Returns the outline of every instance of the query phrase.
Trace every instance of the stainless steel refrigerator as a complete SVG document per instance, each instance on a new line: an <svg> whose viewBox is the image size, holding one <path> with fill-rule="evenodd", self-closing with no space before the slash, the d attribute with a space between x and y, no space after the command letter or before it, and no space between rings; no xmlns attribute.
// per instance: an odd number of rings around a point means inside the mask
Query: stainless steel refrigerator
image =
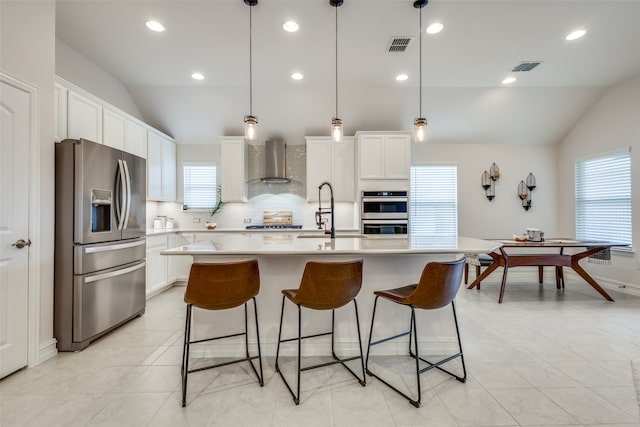
<svg viewBox="0 0 640 427"><path fill-rule="evenodd" d="M56 174L54 320L54 331L59 351L76 351L85 348L92 341L131 319L145 312L145 299L146 162L143 158L88 140L67 140L55 145Z"/></svg>

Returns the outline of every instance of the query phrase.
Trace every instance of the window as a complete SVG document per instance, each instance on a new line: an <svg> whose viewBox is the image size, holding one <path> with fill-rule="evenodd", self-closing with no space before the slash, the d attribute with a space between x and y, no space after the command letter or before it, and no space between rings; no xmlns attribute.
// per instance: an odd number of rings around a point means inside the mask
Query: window
<svg viewBox="0 0 640 427"><path fill-rule="evenodd" d="M434 236L457 236L457 165L415 165L411 167L410 218L411 233Z"/></svg>
<svg viewBox="0 0 640 427"><path fill-rule="evenodd" d="M210 209L216 205L217 199L216 165L211 163L183 163L184 190L183 210L194 209Z"/></svg>
<svg viewBox="0 0 640 427"><path fill-rule="evenodd" d="M605 240L632 244L631 192L631 164L630 151L621 152L575 162L576 228L576 235L577 239L594 240Z"/></svg>

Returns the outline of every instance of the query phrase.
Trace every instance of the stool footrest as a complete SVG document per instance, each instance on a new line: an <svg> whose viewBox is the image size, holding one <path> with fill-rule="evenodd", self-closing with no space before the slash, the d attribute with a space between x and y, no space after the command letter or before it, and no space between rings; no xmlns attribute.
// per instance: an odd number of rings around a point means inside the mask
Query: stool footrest
<svg viewBox="0 0 640 427"><path fill-rule="evenodd" d="M369 345L371 346L377 345L394 339L409 335L410 333L410 331L406 331L408 332L403 333L393 336L381 339L374 342Z"/></svg>
<svg viewBox="0 0 640 427"><path fill-rule="evenodd" d="M462 353L458 353L436 362L433 363L419 356L419 360L426 363L430 365L420 370L419 373L421 374L431 369L436 368L454 377L459 380L462 380L462 378L440 367L440 365L444 364L454 359L462 356ZM411 353L411 356L415 359L415 355Z"/></svg>
<svg viewBox="0 0 640 427"><path fill-rule="evenodd" d="M255 356L251 357L225 362L218 364L208 366L194 369L193 370L189 370L186 372L190 373L197 372L209 369L225 366L233 364L242 362L247 361L251 362L251 360L258 359L258 356Z"/></svg>
<svg viewBox="0 0 640 427"><path fill-rule="evenodd" d="M326 333L322 333L311 335L299 337L302 339L312 338L330 335L333 333L331 332L327 332ZM295 341L296 341L299 339L296 337L293 338L285 339L280 340L281 343Z"/></svg>
<svg viewBox="0 0 640 427"><path fill-rule="evenodd" d="M242 333L239 333L222 336L204 339L192 341L189 341L188 345L189 344L194 344L198 343L205 342L222 339L246 335L246 332Z"/></svg>
<svg viewBox="0 0 640 427"><path fill-rule="evenodd" d="M361 357L359 356L352 356L354 357L345 358L341 359L337 358L334 360L320 364L304 367L299 370L301 371L305 371L317 368L324 367L332 365L339 363L342 363L354 360L361 359Z"/></svg>
<svg viewBox="0 0 640 427"><path fill-rule="evenodd" d="M369 370L370 369L366 368L366 372L368 375L373 377L389 387L396 392L408 400L414 407L419 408L420 406L420 402L413 399L409 396L392 385Z"/></svg>

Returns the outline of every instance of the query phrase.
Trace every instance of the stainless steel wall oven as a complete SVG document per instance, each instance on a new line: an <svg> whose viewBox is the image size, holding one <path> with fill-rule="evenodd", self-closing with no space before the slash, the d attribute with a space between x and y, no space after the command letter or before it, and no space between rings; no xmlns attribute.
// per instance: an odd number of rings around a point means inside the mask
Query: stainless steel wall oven
<svg viewBox="0 0 640 427"><path fill-rule="evenodd" d="M407 236L409 228L409 201L408 192L404 191L363 191L361 195L361 230L362 234L373 236Z"/></svg>

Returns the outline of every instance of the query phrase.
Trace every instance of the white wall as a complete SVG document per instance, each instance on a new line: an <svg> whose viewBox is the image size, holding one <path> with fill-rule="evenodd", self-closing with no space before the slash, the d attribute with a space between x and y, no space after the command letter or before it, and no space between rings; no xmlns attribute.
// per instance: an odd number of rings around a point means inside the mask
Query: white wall
<svg viewBox="0 0 640 427"><path fill-rule="evenodd" d="M113 76L59 39L55 40L55 73L59 76L137 118L144 121L143 117L129 93L122 83Z"/></svg>
<svg viewBox="0 0 640 427"><path fill-rule="evenodd" d="M626 147L631 147L632 178L633 245L637 248L640 243L640 92L640 75L614 86L597 102L584 115L559 145L558 154L558 184L559 228L565 235L575 235L575 219L574 162L578 159L597 155ZM640 257L636 254L617 254L614 251L613 266L602 266L585 264L590 274L611 281L634 286L640 291Z"/></svg>
<svg viewBox="0 0 640 427"><path fill-rule="evenodd" d="M557 147L553 145L509 145L487 144L433 144L428 142L422 143L414 143L412 149L412 164L437 163L456 164L458 168L458 230L460 235L479 238L492 238L507 237L524 232L527 227L534 227L542 229L546 236L558 236L558 229L556 219L558 213L556 185L557 179L555 158ZM526 211L522 208L521 201L517 194L517 186L521 180L525 180L530 171L536 177L537 187L532 193L532 208ZM501 177L495 184L496 195L492 202L488 200L481 185L481 176L484 171L489 169L494 161L500 169Z"/></svg>
<svg viewBox="0 0 640 427"><path fill-rule="evenodd" d="M41 346L46 346L53 339L53 272L54 184L54 144L53 115L54 95L53 97L55 60L54 51L55 29L55 1L6 1L0 2L0 66L3 71L38 88L39 104L39 144L34 148L39 150L40 194L39 206L34 207L40 210L40 236L29 236L33 243L29 253L40 254L34 258L39 260L40 283L39 340Z"/></svg>

